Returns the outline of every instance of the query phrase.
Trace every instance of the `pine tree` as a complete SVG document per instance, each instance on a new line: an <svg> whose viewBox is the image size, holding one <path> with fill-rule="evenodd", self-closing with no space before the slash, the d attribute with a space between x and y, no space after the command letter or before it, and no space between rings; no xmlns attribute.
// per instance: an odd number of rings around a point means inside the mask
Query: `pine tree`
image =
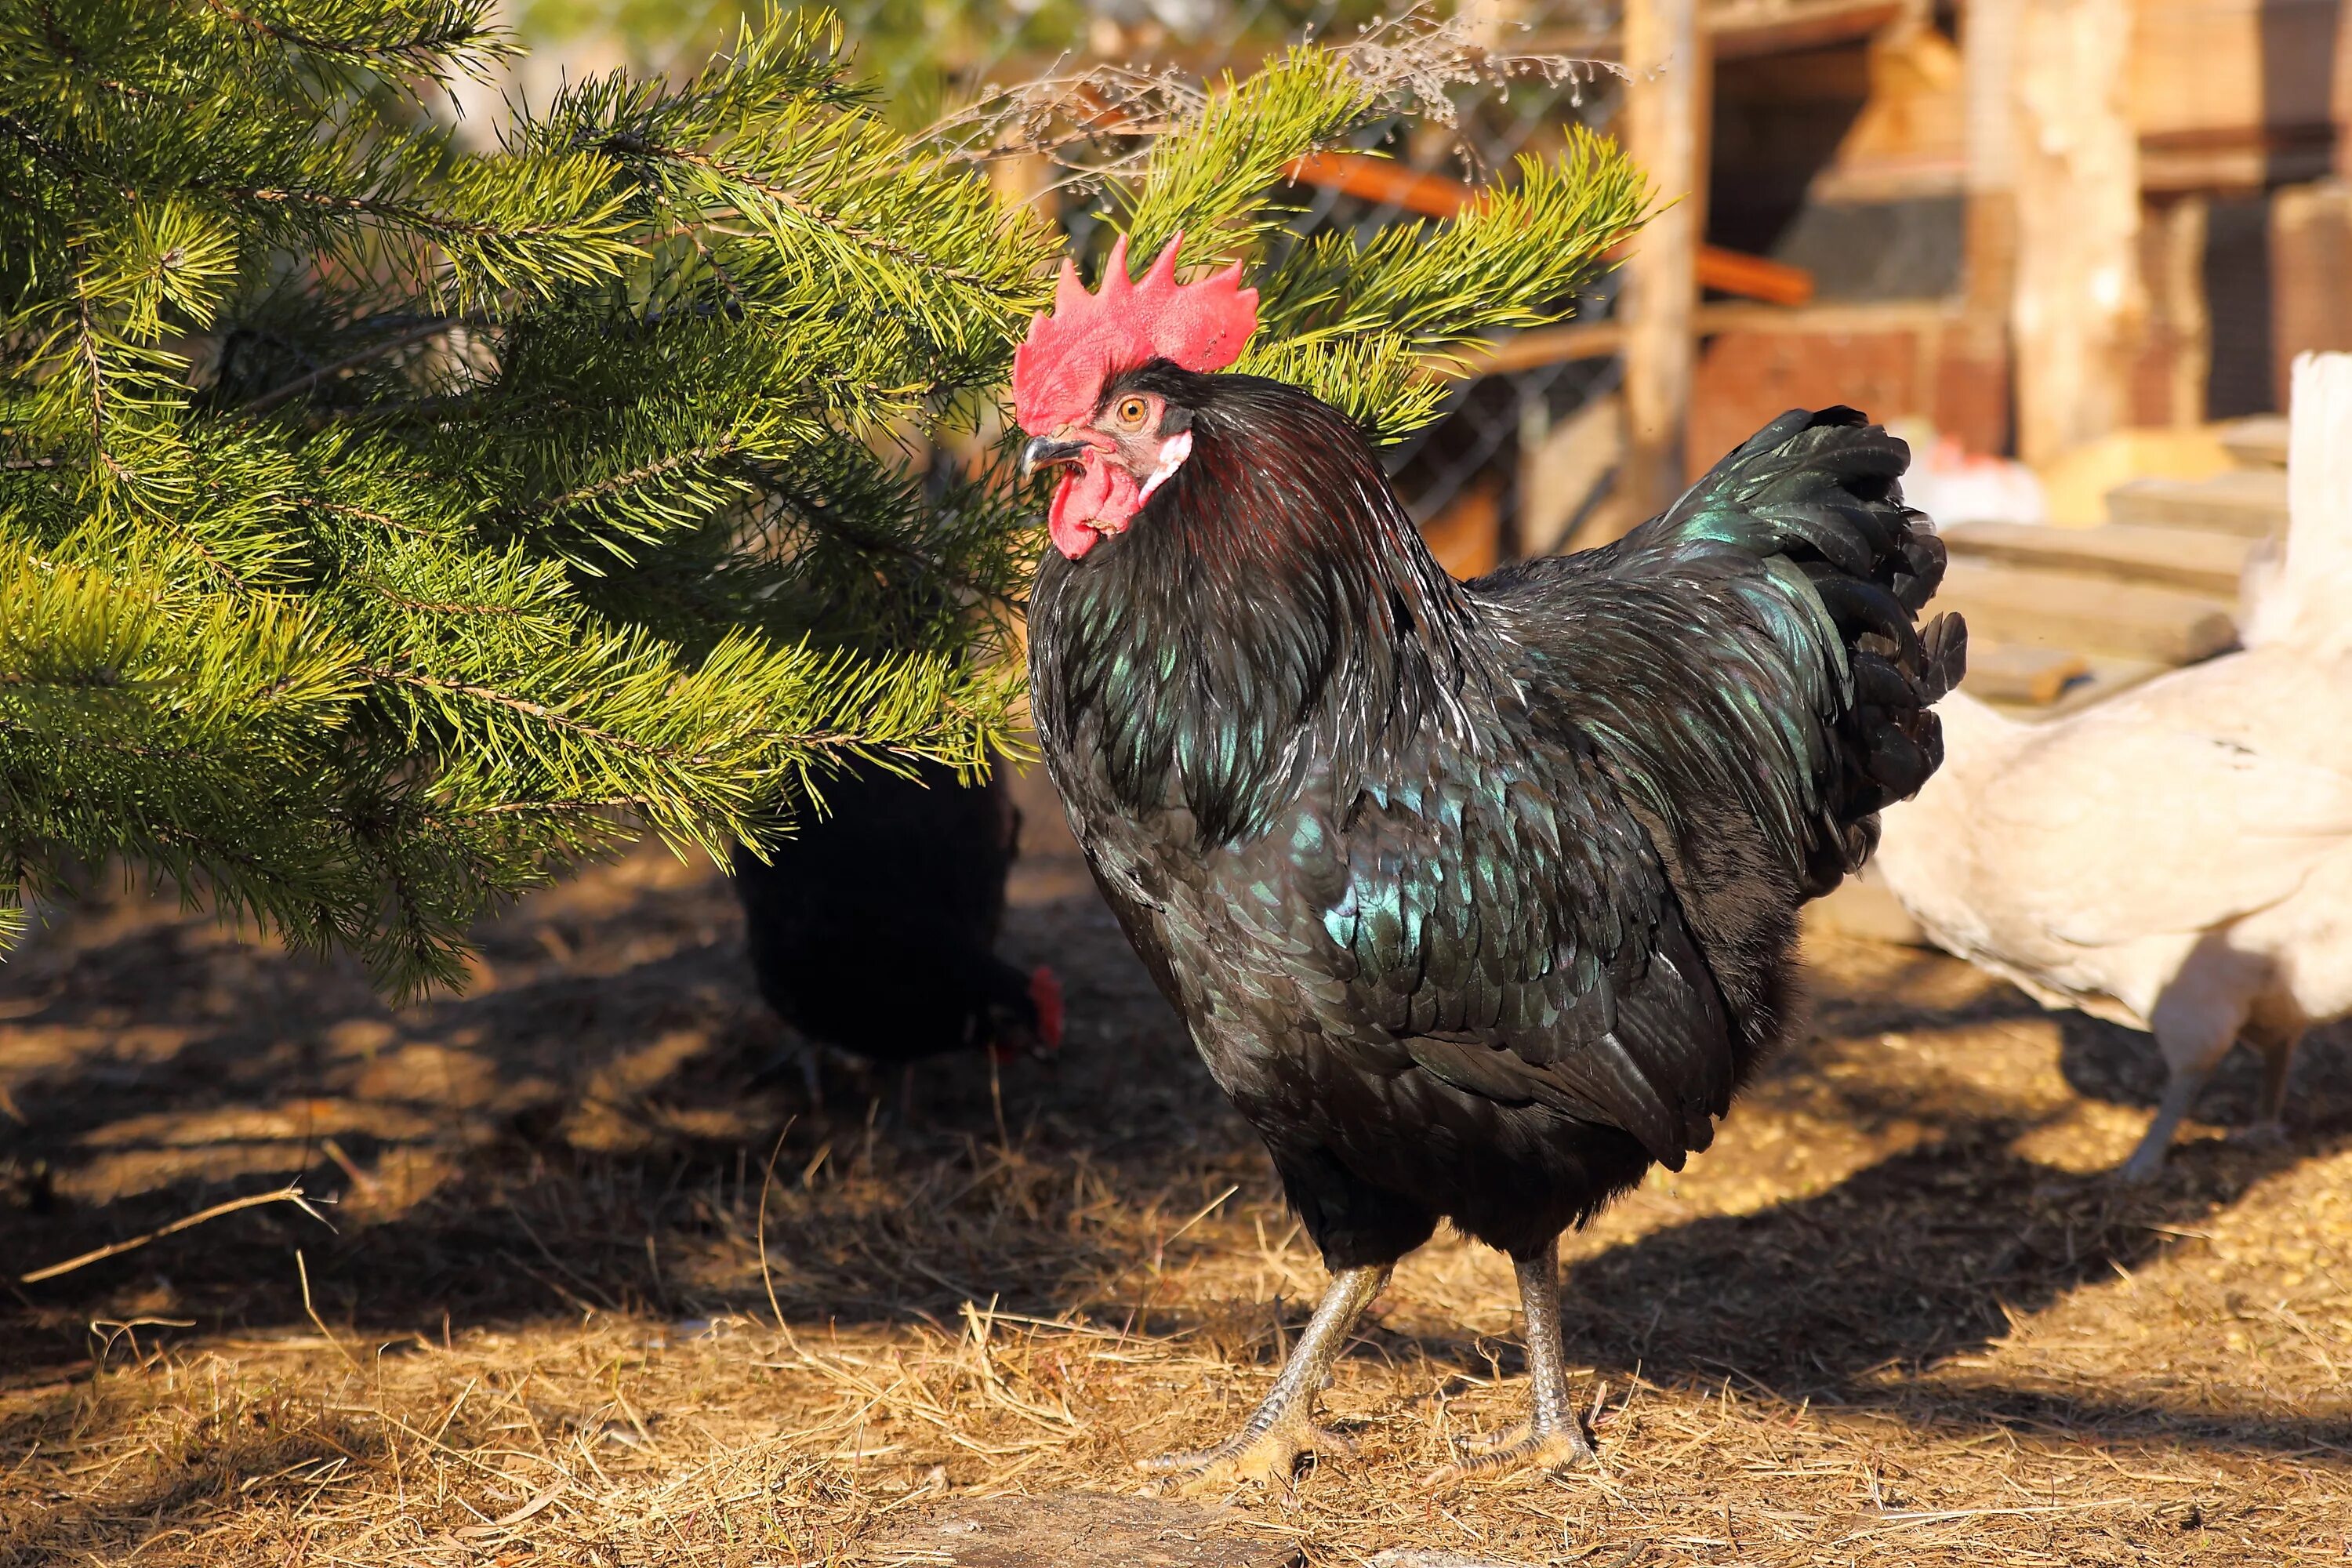
<svg viewBox="0 0 2352 1568"><path fill-rule="evenodd" d="M523 116L492 152L462 152L424 110L433 93L508 49L478 0L0 0L0 904L113 858L315 949L352 951L395 993L454 977L467 926L503 900L646 829L707 853L781 829L828 769L850 758L928 756L971 768L1006 737L1019 697L1002 647L1038 543L1038 498L1013 484L1001 441L961 474L914 472L904 442L947 421L993 432L1012 347L1047 294L1062 237L992 195L953 133L908 137L878 116L827 16L768 17L691 80L591 79ZM1274 205L1286 162L1393 110L1394 86L1342 52L1311 47L1181 108L1108 181L1116 220L1145 249L1182 229L1188 259L1264 255L1266 328L1247 367L1298 380L1388 435L1432 416L1431 356L1560 310L1574 282L1639 220L1644 192L1614 151L1591 141L1453 223L1295 243Z"/></svg>

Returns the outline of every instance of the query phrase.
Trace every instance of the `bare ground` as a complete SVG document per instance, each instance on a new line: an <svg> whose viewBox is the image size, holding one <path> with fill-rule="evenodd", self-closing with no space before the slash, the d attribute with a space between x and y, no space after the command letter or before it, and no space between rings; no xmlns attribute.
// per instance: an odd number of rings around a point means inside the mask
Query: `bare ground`
<svg viewBox="0 0 2352 1568"><path fill-rule="evenodd" d="M92 898L0 972L0 1274L8 1279L295 1179L334 1228L281 1202L239 1211L0 1298L0 1563L718 1564L947 1562L906 1543L938 1508L987 1495L1136 1490L1135 1458L1217 1435L1261 1392L1322 1281L1248 1132L1219 1099L1075 863L1048 841L1017 873L1010 956L1062 970L1073 1024L1063 1063L1007 1069L995 1104L984 1063L937 1065L914 1118L839 1070L820 1111L791 1071L762 1073L778 1045L743 973L733 901L719 878L649 851L539 897L492 930L470 994L390 1012L350 970L310 963L131 897ZM1815 1025L1681 1176L1662 1173L1568 1246L1570 1346L1597 1419L1598 1471L1425 1489L1453 1435L1507 1425L1523 1392L1507 1266L1475 1247L1441 1239L1403 1267L1326 1400L1360 1450L1318 1463L1288 1498L1241 1494L1216 1528L1318 1566L1414 1545L1513 1563L2049 1563L2352 1562L2352 1052L2325 1037L2306 1048L2288 1145L2244 1148L2222 1136L2251 1111L2252 1070L2235 1063L2159 1185L2122 1192L2100 1179L2140 1130L2161 1075L2144 1037L2038 1008L1957 963L1910 950L1822 937L1814 943Z"/></svg>

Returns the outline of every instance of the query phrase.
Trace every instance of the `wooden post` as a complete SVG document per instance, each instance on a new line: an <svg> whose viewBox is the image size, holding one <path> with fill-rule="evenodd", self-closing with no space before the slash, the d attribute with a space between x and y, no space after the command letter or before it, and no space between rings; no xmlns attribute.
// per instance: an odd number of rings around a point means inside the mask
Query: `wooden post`
<svg viewBox="0 0 2352 1568"><path fill-rule="evenodd" d="M2270 295L2274 382L2280 406L2289 406L2291 378L2297 357L2305 353L2352 352L2352 193L2341 180L2281 187L2273 194L2269 216Z"/></svg>
<svg viewBox="0 0 2352 1568"><path fill-rule="evenodd" d="M1959 16L1963 72L1965 174L1963 300L1957 353L2003 390L1999 439L2004 446L2014 431L2011 363L2011 318L2016 286L2017 217L2012 68L2021 0L1969 0Z"/></svg>
<svg viewBox="0 0 2352 1568"><path fill-rule="evenodd" d="M2137 262L2140 203L2137 137L2128 96L2133 0L2020 0L2012 63L2018 255L2013 314L2020 456L2041 463L2127 425L2131 371L2146 310Z"/></svg>
<svg viewBox="0 0 2352 1568"><path fill-rule="evenodd" d="M2352 18L2339 8L2331 84L2331 117L2336 132L2334 171L2339 180L2352 181Z"/></svg>
<svg viewBox="0 0 2352 1568"><path fill-rule="evenodd" d="M2211 323L2206 298L2204 262L2209 232L2210 199L2204 193L2188 193L2166 198L2150 198L2144 205L2140 264L2148 308L2141 370L2135 391L2135 424L2186 428L2203 423L2211 360Z"/></svg>
<svg viewBox="0 0 2352 1568"><path fill-rule="evenodd" d="M2003 355L2009 353L2009 310L2018 289L2018 156L2016 153L2016 65L2019 0L1970 0L1959 16L1959 65L1962 98L1967 105L1967 267L1960 283L1967 291L1967 319L1971 331L1991 335L1993 340L1972 347Z"/></svg>
<svg viewBox="0 0 2352 1568"><path fill-rule="evenodd" d="M1623 486L1629 526L1661 510L1685 487L1685 440L1694 379L1697 255L1705 229L1712 77L1694 0L1627 0L1624 23L1625 65L1632 76L1625 91L1625 144L1661 197L1673 203L1639 235L1626 269L1625 397L1629 437Z"/></svg>

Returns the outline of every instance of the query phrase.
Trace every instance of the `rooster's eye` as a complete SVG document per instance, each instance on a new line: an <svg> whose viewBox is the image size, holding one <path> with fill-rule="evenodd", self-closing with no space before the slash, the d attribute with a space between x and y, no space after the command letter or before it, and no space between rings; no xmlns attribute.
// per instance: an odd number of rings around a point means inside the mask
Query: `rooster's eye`
<svg viewBox="0 0 2352 1568"><path fill-rule="evenodd" d="M1141 429L1149 417L1149 406L1145 399L1139 396L1130 395L1120 400L1115 410L1115 418L1121 426L1129 429Z"/></svg>

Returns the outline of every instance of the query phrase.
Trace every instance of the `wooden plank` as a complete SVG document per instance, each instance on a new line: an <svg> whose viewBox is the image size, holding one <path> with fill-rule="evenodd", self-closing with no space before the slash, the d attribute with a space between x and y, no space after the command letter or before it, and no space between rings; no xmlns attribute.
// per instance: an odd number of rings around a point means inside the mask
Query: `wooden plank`
<svg viewBox="0 0 2352 1568"><path fill-rule="evenodd" d="M2290 423L2285 416L2262 415L2242 417L2226 422L2221 427L2221 441L2231 458L2248 467L2284 468L2287 463Z"/></svg>
<svg viewBox="0 0 2352 1568"><path fill-rule="evenodd" d="M2092 669L2089 659L2080 653L2066 649L2036 647L1990 642L1972 637L1968 652L1968 668L1962 685L1970 696L1988 702L2046 706L2058 700L2074 682L2088 678Z"/></svg>
<svg viewBox="0 0 2352 1568"><path fill-rule="evenodd" d="M2185 664L2221 652L2234 644L2237 635L2230 606L2210 597L2155 585L2119 583L2095 576L1960 560L1951 562L1936 601L1939 608L1960 610L1973 630L1992 640Z"/></svg>
<svg viewBox="0 0 2352 1568"><path fill-rule="evenodd" d="M1433 217L1451 218L1480 195L1480 188L1443 175L1415 169L1391 159L1356 153L1323 152L1295 160L1286 170L1293 182L1342 193ZM1698 276L1701 286L1741 298L1792 307L1809 304L1814 296L1814 280L1811 271L1765 258L1704 245L1698 249ZM1613 259L1625 251L1610 252Z"/></svg>
<svg viewBox="0 0 2352 1568"><path fill-rule="evenodd" d="M2107 492L2107 512L2112 521L2152 527L2213 531L2256 538L2284 537L2287 515L2287 481L2284 470L2245 468L2191 481L2158 479L2133 480Z"/></svg>
<svg viewBox="0 0 2352 1568"><path fill-rule="evenodd" d="M1980 521L1954 523L1938 531L1953 555L2014 564L2041 567L2185 589L2227 602L2235 600L2248 555L2261 542L2242 534L2113 523L2088 529Z"/></svg>
<svg viewBox="0 0 2352 1568"><path fill-rule="evenodd" d="M1934 364L1935 340L1912 331L1804 334L1721 332L1706 339L1695 378L1688 424L1691 477L1788 408L1848 404L1882 418L1908 415L1937 417L1926 371Z"/></svg>
<svg viewBox="0 0 2352 1568"><path fill-rule="evenodd" d="M1541 366L1588 358L1613 356L1623 349L1625 334L1622 323L1612 321L1586 323L1579 322L1523 331L1505 339L1487 350L1461 355L1449 373L1469 376L1514 374Z"/></svg>

